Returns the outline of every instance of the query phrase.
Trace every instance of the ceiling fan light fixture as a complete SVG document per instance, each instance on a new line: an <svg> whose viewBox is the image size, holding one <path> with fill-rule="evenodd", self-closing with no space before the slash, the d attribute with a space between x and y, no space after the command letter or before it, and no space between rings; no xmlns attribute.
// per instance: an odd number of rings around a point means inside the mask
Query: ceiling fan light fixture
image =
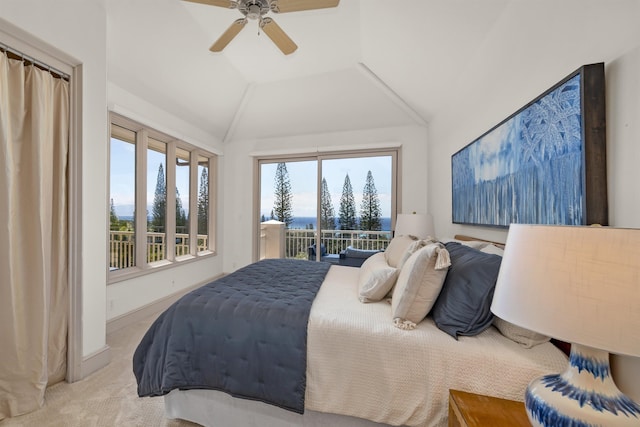
<svg viewBox="0 0 640 427"><path fill-rule="evenodd" d="M254 20L255 20L261 17L262 13L261 14L261 9L259 5L253 4L248 7L248 8L247 18Z"/></svg>

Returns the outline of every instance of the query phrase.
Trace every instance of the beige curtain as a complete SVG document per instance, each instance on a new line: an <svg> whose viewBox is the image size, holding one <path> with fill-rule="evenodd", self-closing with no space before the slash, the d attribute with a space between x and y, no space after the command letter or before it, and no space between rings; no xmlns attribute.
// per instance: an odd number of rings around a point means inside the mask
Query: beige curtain
<svg viewBox="0 0 640 427"><path fill-rule="evenodd" d="M43 405L46 386L63 379L66 371L68 297L67 282L67 155L69 135L69 83L22 61L9 58L0 50L0 420L32 411Z"/></svg>

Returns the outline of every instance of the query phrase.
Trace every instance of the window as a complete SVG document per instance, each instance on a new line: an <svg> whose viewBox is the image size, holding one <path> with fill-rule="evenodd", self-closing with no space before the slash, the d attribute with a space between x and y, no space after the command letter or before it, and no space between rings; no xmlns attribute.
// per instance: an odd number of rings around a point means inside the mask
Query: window
<svg viewBox="0 0 640 427"><path fill-rule="evenodd" d="M214 238L213 213L209 198L214 184L210 178L211 172L215 171L215 155L138 124L113 113L111 117L110 152L110 189L109 262L110 280L117 280L122 277L212 254Z"/></svg>
<svg viewBox="0 0 640 427"><path fill-rule="evenodd" d="M131 178L135 176L136 165L135 146L137 133L116 125L111 125L110 156L114 160L110 162L110 230L109 249L110 257L109 264L110 270L116 270L136 265L135 256L136 252L135 247L136 242L135 235L135 208L136 190L134 182ZM116 202L118 207L116 211Z"/></svg>
<svg viewBox="0 0 640 427"><path fill-rule="evenodd" d="M286 258L315 258L328 255L330 259L337 259L338 254L349 246L361 249L385 249L391 239L392 221L395 217L398 191L396 178L398 150L390 150L327 154L318 156L264 158L257 160L260 183L259 187L258 218L261 223L272 219L285 223L284 253ZM261 232L257 244L258 259L266 255L264 249L270 245L263 241L267 235ZM308 251L313 245L322 247L320 251Z"/></svg>

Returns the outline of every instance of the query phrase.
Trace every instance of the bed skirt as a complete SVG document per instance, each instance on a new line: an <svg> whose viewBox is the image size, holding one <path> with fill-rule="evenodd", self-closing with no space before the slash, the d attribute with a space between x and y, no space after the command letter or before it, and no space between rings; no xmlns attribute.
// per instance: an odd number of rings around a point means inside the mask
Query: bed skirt
<svg viewBox="0 0 640 427"><path fill-rule="evenodd" d="M234 398L226 393L213 390L175 390L164 396L165 412L166 417L172 419L181 419L196 423L206 427L228 427L232 426L255 427L389 427L389 425L344 415L331 414L308 410L303 414L299 414L289 411L258 401Z"/></svg>

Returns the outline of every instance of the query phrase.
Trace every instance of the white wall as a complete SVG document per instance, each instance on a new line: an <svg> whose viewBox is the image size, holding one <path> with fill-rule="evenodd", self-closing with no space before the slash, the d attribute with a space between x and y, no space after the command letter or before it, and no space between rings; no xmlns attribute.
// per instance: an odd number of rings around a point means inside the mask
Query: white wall
<svg viewBox="0 0 640 427"><path fill-rule="evenodd" d="M640 163L640 82L638 78L640 74L640 37L638 37L638 47L608 62L605 71L606 75L607 107L606 123L607 127L607 144L608 198L611 225L621 227L631 227L640 228L640 171L637 167Z"/></svg>
<svg viewBox="0 0 640 427"><path fill-rule="evenodd" d="M253 178L254 158L251 154L313 153L319 150L362 148L389 145L401 145L402 149L401 158L403 174L400 178L402 187L400 212L427 212L428 208L425 188L427 180L427 128L420 126L406 126L400 127L294 136L256 140L232 141L225 146L224 200L223 206L224 218L224 271L228 273L252 262L253 246L253 213L259 207L253 206Z"/></svg>
<svg viewBox="0 0 640 427"><path fill-rule="evenodd" d="M205 257L185 264L176 268L166 269L142 276L109 284L106 289L107 321L140 308L155 301L180 291L205 282L222 273L222 256L219 250L217 255ZM222 143L214 136L182 120L110 82L108 86L108 106L109 110L169 135L217 154L222 152ZM216 241L218 248L221 243L220 234L224 226L221 220L222 215L217 215L217 225L218 235ZM215 177L219 192L222 188L222 168L219 168ZM218 205L222 202L218 198Z"/></svg>
<svg viewBox="0 0 640 427"><path fill-rule="evenodd" d="M619 221L637 219L639 211L637 181L632 162L638 159L637 137L638 102L637 55L634 51L640 43L640 3L627 1L611 2L594 1L580 2L572 1L558 2L546 1L535 2L513 2L505 11L475 56L469 58L464 81L452 88L448 102L430 123L429 199L438 232L450 235L460 232L504 241L507 232L490 228L462 226L451 224L451 155L488 130L582 65L597 62L605 62L607 90L607 117L609 206L611 225L630 226L634 224ZM548 16L550 9L554 11L553 17Z"/></svg>
<svg viewBox="0 0 640 427"><path fill-rule="evenodd" d="M2 18L74 58L82 65L82 187L82 244L84 251L81 264L82 272L82 303L83 307L82 354L87 356L103 348L105 344L106 235L104 225L107 221L106 194L106 148L105 139L107 134L106 101L106 16L103 0L69 0L52 2L47 0L3 0L0 11Z"/></svg>
<svg viewBox="0 0 640 427"><path fill-rule="evenodd" d="M468 80L452 93L449 104L430 122L429 173L428 198L439 235L450 236L459 233L501 241L505 241L507 232L501 229L456 225L451 223L451 155L482 134L583 64L605 61L607 118L607 160L610 222L611 226L640 228L640 218L640 131L640 27L636 25L640 15L640 3L624 2L589 2L591 7L564 9L565 2L554 2L557 12L554 20L546 22L543 15L550 5L532 8L532 2L514 2L476 56L469 64ZM640 401L640 359L614 357L614 367L624 365L623 374L618 374L620 386ZM544 32L528 26L544 22ZM522 20L524 6L528 7L526 20ZM572 19L563 19L564 14L571 15Z"/></svg>
<svg viewBox="0 0 640 427"><path fill-rule="evenodd" d="M37 38L44 40L68 56L75 58L83 66L82 83L82 235L82 355L86 357L104 349L106 342L106 321L122 314L141 307L156 300L220 274L222 270L222 259L220 255L199 260L170 271L164 271L107 286L107 247L106 232L108 201L107 165L108 153L108 108L114 110L185 141L217 153L222 151L221 142L209 134L161 110L112 84L107 84L106 43L106 14L103 0L66 0L55 2L44 0L3 0L0 15L5 20ZM221 215L218 215L218 230L222 229ZM218 182L222 175L222 166L218 172ZM218 235L217 243L220 248L221 240Z"/></svg>
<svg viewBox="0 0 640 427"><path fill-rule="evenodd" d="M640 39L638 39L639 47L611 61L606 68L607 101L607 140L608 144L607 159L610 225L618 227L640 228L640 171L637 167L640 163L640 85L638 81L640 74ZM640 402L640 358L612 356L612 369L618 385L621 389L634 398L636 402Z"/></svg>

